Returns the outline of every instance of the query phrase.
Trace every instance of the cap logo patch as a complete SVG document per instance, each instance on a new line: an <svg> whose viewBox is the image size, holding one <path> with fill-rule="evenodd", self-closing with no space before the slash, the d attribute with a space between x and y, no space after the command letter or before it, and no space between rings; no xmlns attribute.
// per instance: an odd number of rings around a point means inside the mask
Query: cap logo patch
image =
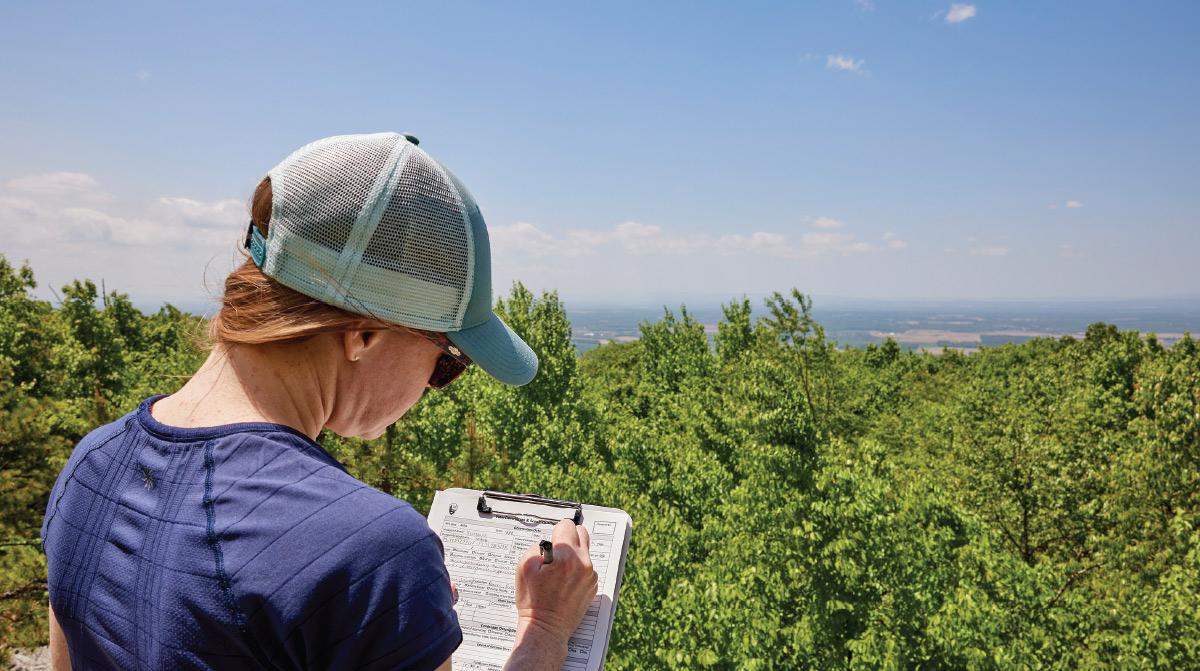
<svg viewBox="0 0 1200 671"><path fill-rule="evenodd" d="M257 267L262 267L265 262L266 252L266 242L256 226L250 225L250 232L248 248L251 258Z"/></svg>

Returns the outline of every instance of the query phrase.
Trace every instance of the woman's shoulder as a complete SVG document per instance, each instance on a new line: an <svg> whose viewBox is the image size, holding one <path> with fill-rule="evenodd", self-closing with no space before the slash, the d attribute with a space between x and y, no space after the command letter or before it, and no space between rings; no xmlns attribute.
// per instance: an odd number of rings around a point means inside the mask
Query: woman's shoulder
<svg viewBox="0 0 1200 671"><path fill-rule="evenodd" d="M337 465L279 435L242 435L213 446L219 452L243 451L243 459L214 460L213 490L216 531L230 585L249 626L272 659L285 656L317 666L355 667L365 660L396 657L397 661L419 657L425 649L449 650L461 638L453 612L441 542L422 516L407 503L358 481Z"/></svg>
<svg viewBox="0 0 1200 671"><path fill-rule="evenodd" d="M69 547L73 542L69 535L61 538L50 534L52 523L63 516L86 516L91 513L95 499L111 488L112 471L121 470L112 466L118 463L122 454L127 452L125 444L132 434L133 412L114 421L92 430L77 444L57 478L52 488L42 526L43 550L50 554L54 553L60 544ZM66 496L70 492L79 494L79 500ZM71 482L77 482L83 486L67 487Z"/></svg>
<svg viewBox="0 0 1200 671"><path fill-rule="evenodd" d="M248 431L224 437L211 443L212 456L206 462L211 470L212 496L221 530L238 525L258 525L290 531L290 535L303 536L322 534L341 538L343 543L358 544L363 536L372 536L372 530L381 527L391 530L390 542L433 535L424 518L406 502L376 489L354 478L330 455L306 437L278 431Z"/></svg>

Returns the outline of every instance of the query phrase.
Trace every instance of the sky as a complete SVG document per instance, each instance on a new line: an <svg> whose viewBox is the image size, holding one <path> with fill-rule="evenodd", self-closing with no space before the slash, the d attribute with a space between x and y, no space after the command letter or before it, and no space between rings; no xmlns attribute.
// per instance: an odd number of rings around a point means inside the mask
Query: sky
<svg viewBox="0 0 1200 671"><path fill-rule="evenodd" d="M237 258L250 196L259 178L294 150L318 138L349 133L410 132L471 189L489 225L497 292L520 280L534 290L557 290L566 301L632 301L659 296L735 296L796 289L812 295L868 299L1126 300L1200 295L1200 3L825 0L817 3L462 1L447 3L161 3L7 2L0 5L0 252L11 262L30 261L44 295L74 279L89 278L146 306L167 301L187 307L209 299Z"/></svg>

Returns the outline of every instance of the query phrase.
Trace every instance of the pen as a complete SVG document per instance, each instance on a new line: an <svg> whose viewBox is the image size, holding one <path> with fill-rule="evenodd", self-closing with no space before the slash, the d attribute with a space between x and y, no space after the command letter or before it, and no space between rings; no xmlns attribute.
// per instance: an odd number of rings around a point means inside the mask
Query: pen
<svg viewBox="0 0 1200 671"><path fill-rule="evenodd" d="M543 564L550 564L553 560L553 544L547 540L541 540L539 544L543 560Z"/></svg>

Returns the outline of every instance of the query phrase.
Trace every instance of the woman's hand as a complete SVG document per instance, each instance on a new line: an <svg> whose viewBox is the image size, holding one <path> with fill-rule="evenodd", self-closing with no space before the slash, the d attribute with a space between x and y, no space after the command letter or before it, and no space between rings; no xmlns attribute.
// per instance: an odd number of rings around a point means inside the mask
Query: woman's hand
<svg viewBox="0 0 1200 671"><path fill-rule="evenodd" d="M566 658L568 639L579 624L597 592L598 580L590 558L588 533L584 527L575 525L572 520L566 519L557 524L552 532L553 562L544 564L537 544L531 546L517 562L515 598L518 613L517 641L505 670L528 669L559 669Z"/></svg>

